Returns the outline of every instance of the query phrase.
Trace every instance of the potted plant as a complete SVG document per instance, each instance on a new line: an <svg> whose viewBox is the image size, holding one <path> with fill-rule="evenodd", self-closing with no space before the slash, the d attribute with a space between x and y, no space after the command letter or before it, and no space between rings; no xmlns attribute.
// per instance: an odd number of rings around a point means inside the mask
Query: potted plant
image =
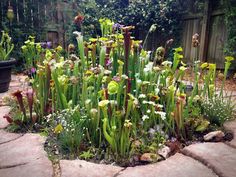
<svg viewBox="0 0 236 177"><path fill-rule="evenodd" d="M14 47L14 44L12 44L11 37L6 32L2 31L2 34L0 44L0 93L5 92L9 89L9 85L11 80L11 70L14 65L16 61L14 58L10 58L10 54L12 51Z"/></svg>

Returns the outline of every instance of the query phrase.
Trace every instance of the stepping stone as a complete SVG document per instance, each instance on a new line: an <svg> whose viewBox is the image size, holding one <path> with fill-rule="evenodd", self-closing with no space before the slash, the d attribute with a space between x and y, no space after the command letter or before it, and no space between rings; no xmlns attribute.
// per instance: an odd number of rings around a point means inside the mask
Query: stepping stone
<svg viewBox="0 0 236 177"><path fill-rule="evenodd" d="M33 161L33 162L20 165L15 166L10 168L0 169L0 176L3 177L52 177L53 175L53 170L51 166L51 162L49 160L45 160L40 159Z"/></svg>
<svg viewBox="0 0 236 177"><path fill-rule="evenodd" d="M228 131L232 132L234 137L233 138L230 142L226 142L226 144L228 144L233 147L236 148L236 120L232 121L229 121L224 124L224 128Z"/></svg>
<svg viewBox="0 0 236 177"><path fill-rule="evenodd" d="M193 158L198 160L212 169L218 176L227 177L231 177L235 176L236 172L235 163L236 165L236 149L233 148L223 143L200 143L198 144L194 144L187 147L183 149L183 153L186 155L193 157Z"/></svg>
<svg viewBox="0 0 236 177"><path fill-rule="evenodd" d="M10 109L10 107L8 106L4 106L0 107L0 129L6 128L9 124L6 119L3 118L4 115L9 113Z"/></svg>
<svg viewBox="0 0 236 177"><path fill-rule="evenodd" d="M0 145L0 169L9 168L10 171L13 167L15 167L32 163L34 164L37 159L37 162L41 164L41 163L50 164L46 167L52 169L52 165L51 164L47 157L47 153L44 150L44 146L45 138L39 135L35 134L25 134L25 135L13 141L6 143Z"/></svg>
<svg viewBox="0 0 236 177"><path fill-rule="evenodd" d="M110 165L98 164L93 163L81 160L71 160L73 161L66 160L62 160L60 161L61 173L61 177L113 177L113 176L115 177L123 168L115 166Z"/></svg>
<svg viewBox="0 0 236 177"><path fill-rule="evenodd" d="M118 177L218 177L213 172L213 171L209 169L205 166L197 161L191 158L178 153L164 161L159 162L154 164L141 166L131 167L129 167L123 171L119 173Z"/></svg>
<svg viewBox="0 0 236 177"><path fill-rule="evenodd" d="M3 130L0 130L0 144L6 143L11 141L15 140L20 137L24 135L20 134L12 133L9 133Z"/></svg>
<svg viewBox="0 0 236 177"><path fill-rule="evenodd" d="M14 82L10 82L10 87L18 87L18 88L22 86L22 84L18 81L12 81Z"/></svg>

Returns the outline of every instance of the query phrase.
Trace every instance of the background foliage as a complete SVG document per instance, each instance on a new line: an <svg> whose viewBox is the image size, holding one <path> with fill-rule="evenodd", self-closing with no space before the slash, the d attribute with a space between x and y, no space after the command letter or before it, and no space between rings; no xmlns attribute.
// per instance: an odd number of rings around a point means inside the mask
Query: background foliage
<svg viewBox="0 0 236 177"><path fill-rule="evenodd" d="M86 39L90 37L95 37L100 34L98 19L102 17L106 17L111 19L116 22L126 25L133 25L136 27L132 34L137 38L144 40L147 33L152 24L157 24L157 30L149 36L147 48L153 50L160 45L164 45L166 40L173 38L175 41L174 46L180 45L181 30L182 24L182 15L187 11L193 11L187 8L193 3L191 6L196 7L196 14L204 9L204 1L202 0L195 1L189 0L140 0L136 1L126 0L69 0L66 1L62 0L31 0L27 1L19 0L1 0L0 5L0 29L3 30L9 31L16 46L13 55L19 59L20 53L20 47L30 34L36 36L36 41L42 41L46 40L48 27L51 24L52 20L50 16L56 16L60 13L63 14L63 20L55 22L57 24L56 29L62 26L65 31L65 38L68 39L67 44L73 41L72 31L81 30L81 28L74 24L73 19L79 12L85 17L83 22L82 29L83 33ZM235 1L229 0L221 0L221 4L225 10L225 17L228 33L228 40L225 49L225 53L228 55L235 55L236 37L236 27L235 18L236 10ZM12 23L10 23L6 16L9 2L13 8L15 16ZM43 6L50 4L51 6L47 15L40 15L37 11L43 11ZM65 6L58 13L57 4L60 3L69 4ZM25 18L20 18L16 16L16 12Z"/></svg>

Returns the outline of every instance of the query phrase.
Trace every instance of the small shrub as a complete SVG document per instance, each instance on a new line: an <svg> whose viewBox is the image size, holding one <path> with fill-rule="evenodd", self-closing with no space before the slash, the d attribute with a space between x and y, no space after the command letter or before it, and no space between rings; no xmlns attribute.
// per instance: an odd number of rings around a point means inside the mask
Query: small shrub
<svg viewBox="0 0 236 177"><path fill-rule="evenodd" d="M224 99L216 96L216 97L213 98L208 100L203 101L202 106L203 114L211 123L219 125L223 125L224 122L233 118L234 114L234 106L231 102L231 99Z"/></svg>

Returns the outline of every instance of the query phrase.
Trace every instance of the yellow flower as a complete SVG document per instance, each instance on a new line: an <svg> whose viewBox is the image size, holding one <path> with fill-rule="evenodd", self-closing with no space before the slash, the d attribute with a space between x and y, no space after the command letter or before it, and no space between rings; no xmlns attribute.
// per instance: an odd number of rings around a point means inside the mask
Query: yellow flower
<svg viewBox="0 0 236 177"><path fill-rule="evenodd" d="M183 51L182 47L179 47L174 49L176 52L182 52Z"/></svg>
<svg viewBox="0 0 236 177"><path fill-rule="evenodd" d="M21 48L23 52L26 52L27 50L27 46L25 45L24 44Z"/></svg>
<svg viewBox="0 0 236 177"><path fill-rule="evenodd" d="M187 64L182 61L181 62L182 67L183 66L187 66Z"/></svg>
<svg viewBox="0 0 236 177"><path fill-rule="evenodd" d="M169 91L174 92L176 89L176 87L172 85L168 87Z"/></svg>
<svg viewBox="0 0 236 177"><path fill-rule="evenodd" d="M234 57L230 56L226 56L225 59L227 62L230 62L234 60Z"/></svg>
<svg viewBox="0 0 236 177"><path fill-rule="evenodd" d="M61 52L63 49L60 45L55 49L57 52Z"/></svg>
<svg viewBox="0 0 236 177"><path fill-rule="evenodd" d="M53 55L51 51L50 50L46 50L46 52L45 56L47 60L51 60Z"/></svg>
<svg viewBox="0 0 236 177"><path fill-rule="evenodd" d="M118 60L118 64L122 66L124 65L124 62L120 60Z"/></svg>
<svg viewBox="0 0 236 177"><path fill-rule="evenodd" d="M183 66L182 65L179 69L181 70L179 71L185 71L187 68Z"/></svg>
<svg viewBox="0 0 236 177"><path fill-rule="evenodd" d="M103 100L98 103L99 107L103 108L104 107L108 105L109 104L109 100Z"/></svg>
<svg viewBox="0 0 236 177"><path fill-rule="evenodd" d="M108 88L108 93L111 95L116 94L118 92L119 86L117 82L113 81L111 81L110 83L109 81Z"/></svg>
<svg viewBox="0 0 236 177"><path fill-rule="evenodd" d="M202 63L200 67L203 69L207 67L208 67L208 63L206 62L204 63Z"/></svg>
<svg viewBox="0 0 236 177"><path fill-rule="evenodd" d="M208 69L212 70L216 69L216 64L214 64L210 63L208 67Z"/></svg>
<svg viewBox="0 0 236 177"><path fill-rule="evenodd" d="M132 124L130 121L131 120L125 120L124 125L124 127L129 128L131 128Z"/></svg>
<svg viewBox="0 0 236 177"><path fill-rule="evenodd" d="M94 73L90 70L87 70L85 74L88 75L92 75Z"/></svg>
<svg viewBox="0 0 236 177"><path fill-rule="evenodd" d="M89 41L93 43L97 42L97 38L90 38Z"/></svg>
<svg viewBox="0 0 236 177"><path fill-rule="evenodd" d="M61 124L59 124L55 127L54 132L54 133L58 134L62 132L63 128Z"/></svg>

